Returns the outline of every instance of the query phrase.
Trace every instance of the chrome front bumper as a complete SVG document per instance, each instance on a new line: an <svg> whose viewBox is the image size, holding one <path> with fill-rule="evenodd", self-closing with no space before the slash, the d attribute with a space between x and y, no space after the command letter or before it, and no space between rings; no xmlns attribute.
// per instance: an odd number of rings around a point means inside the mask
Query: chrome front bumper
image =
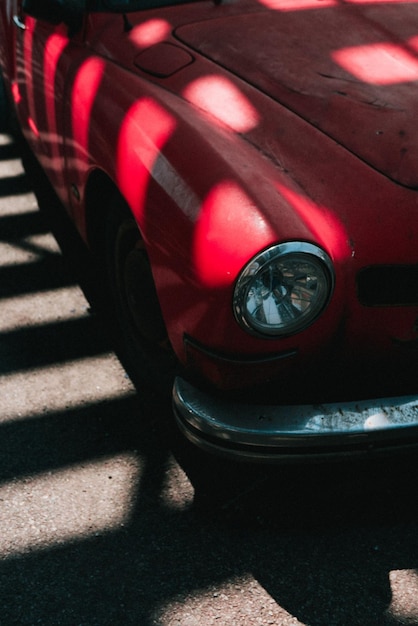
<svg viewBox="0 0 418 626"><path fill-rule="evenodd" d="M418 396L405 396L353 402L312 405L253 405L226 401L199 390L181 378L176 377L173 389L173 406L178 425L189 440L203 449L228 456L250 460L284 460L292 458L325 457L397 446L418 445Z"/></svg>

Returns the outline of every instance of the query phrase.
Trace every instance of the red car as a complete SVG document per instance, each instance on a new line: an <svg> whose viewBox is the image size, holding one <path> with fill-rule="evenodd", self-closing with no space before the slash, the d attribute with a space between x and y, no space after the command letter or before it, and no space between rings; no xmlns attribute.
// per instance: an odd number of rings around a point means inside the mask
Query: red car
<svg viewBox="0 0 418 626"><path fill-rule="evenodd" d="M178 363L173 388L174 413L182 431L191 441L208 450L246 459L271 459L340 453L416 443L418 439L418 153L418 2L405 0L194 0L0 0L0 54L4 84L23 134L85 241L106 266L121 323L134 358L150 357L150 368L161 356Z"/></svg>

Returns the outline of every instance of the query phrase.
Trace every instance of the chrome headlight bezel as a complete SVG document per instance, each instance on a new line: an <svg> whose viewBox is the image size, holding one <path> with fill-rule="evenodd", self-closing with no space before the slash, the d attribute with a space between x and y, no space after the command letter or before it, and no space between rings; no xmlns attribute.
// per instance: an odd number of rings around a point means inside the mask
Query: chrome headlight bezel
<svg viewBox="0 0 418 626"><path fill-rule="evenodd" d="M233 308L235 317L241 327L251 334L261 337L275 338L292 335L302 331L312 324L321 314L330 300L334 287L334 271L332 261L326 252L316 245L306 242L293 241L273 245L253 257L242 270L236 282L233 298ZM255 315L249 311L248 303L250 291L266 272L276 270L285 263L290 264L300 263L310 267L319 280L319 287L305 310L297 312L291 301L292 294L283 294L282 303L286 306L285 299L287 296L287 306L293 309L296 315L288 321L275 324L257 320ZM298 286L300 292L302 286Z"/></svg>

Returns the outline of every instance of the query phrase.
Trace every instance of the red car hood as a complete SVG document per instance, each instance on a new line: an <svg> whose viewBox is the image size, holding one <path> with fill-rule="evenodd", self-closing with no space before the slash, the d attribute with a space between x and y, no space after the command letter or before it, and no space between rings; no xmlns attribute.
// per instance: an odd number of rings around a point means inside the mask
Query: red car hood
<svg viewBox="0 0 418 626"><path fill-rule="evenodd" d="M405 186L418 188L418 133L416 129L418 108L418 2L358 2L330 6L331 2L310 2L273 0L278 6L269 9L259 8L254 13L231 15L183 26L176 30L177 38L254 86L318 128L385 175ZM304 10L301 5L316 7Z"/></svg>

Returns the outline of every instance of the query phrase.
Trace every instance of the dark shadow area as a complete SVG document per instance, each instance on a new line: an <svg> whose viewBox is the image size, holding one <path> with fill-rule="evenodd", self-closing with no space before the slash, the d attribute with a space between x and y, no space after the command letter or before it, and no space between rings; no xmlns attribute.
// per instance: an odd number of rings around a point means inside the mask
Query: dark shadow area
<svg viewBox="0 0 418 626"><path fill-rule="evenodd" d="M17 241L28 236L43 234L49 232L48 228L40 216L39 211L36 210L32 213L25 213L21 215L14 215L1 217L1 240L5 241L12 240ZM17 183L19 188L20 183Z"/></svg>
<svg viewBox="0 0 418 626"><path fill-rule="evenodd" d="M262 488L237 504L231 519L237 533L243 528L251 563L249 567L256 578L277 602L303 622L316 625L335 624L387 624L418 623L416 614L404 622L386 615L386 610L392 599L388 574L394 570L417 569L418 544L415 532L417 520L413 494L417 488L418 474L415 454L396 457L325 465L312 468L304 465L272 471ZM262 535L269 539L263 542Z"/></svg>
<svg viewBox="0 0 418 626"><path fill-rule="evenodd" d="M31 416L27 419L20 420L15 423L6 423L1 426L0 456L2 460L0 472L0 482L3 483L19 476L32 475L61 468L76 463L82 463L91 458L92 447L95 447L95 459L126 450L133 450L140 442L133 436L141 431L141 427L134 418L140 414L137 397L128 398L109 400L62 411L46 410L44 415ZM117 414L121 417L118 429L112 421ZM126 421L122 416L127 416Z"/></svg>
<svg viewBox="0 0 418 626"><path fill-rule="evenodd" d="M60 323L44 324L38 328L34 327L17 329L6 333L0 333L1 357L0 371L16 371L55 364L86 356L91 356L105 352L111 349L111 344L106 339L99 327L98 323L90 318L82 318Z"/></svg>
<svg viewBox="0 0 418 626"><path fill-rule="evenodd" d="M4 145L0 145L0 161L3 161L11 159L20 158L20 152L18 147L15 142L11 142ZM27 182L23 180L25 176L21 176L19 179L21 184L20 190L25 188ZM10 128L8 127L1 131L6 133L10 132ZM6 183L1 183L6 187ZM13 183L11 186L13 190ZM2 177L2 182L4 179Z"/></svg>
<svg viewBox="0 0 418 626"><path fill-rule="evenodd" d="M0 197L6 196L11 196L17 194L26 193L30 191L30 187L27 182L27 178L22 175L7 178L0 180Z"/></svg>
<svg viewBox="0 0 418 626"><path fill-rule="evenodd" d="M57 259L50 257L34 263L24 264L17 266L13 266L0 268L0 297L9 297L16 295L28 293L32 293L74 284L73 277L66 275L61 278L57 272Z"/></svg>

